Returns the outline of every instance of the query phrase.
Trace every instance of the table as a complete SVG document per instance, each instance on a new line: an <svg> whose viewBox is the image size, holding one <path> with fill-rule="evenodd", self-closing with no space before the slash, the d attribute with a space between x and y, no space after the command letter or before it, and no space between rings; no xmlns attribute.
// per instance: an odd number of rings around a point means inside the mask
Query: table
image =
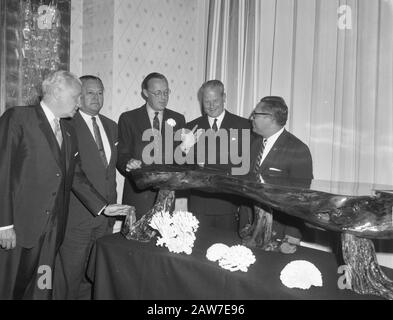
<svg viewBox="0 0 393 320"><path fill-rule="evenodd" d="M239 244L239 239L236 234L221 230L208 229L197 231L197 238L191 255L171 253L165 248L155 246L155 239L149 243L144 243L126 240L121 234L110 235L97 240L89 263L88 272L89 277L94 281L94 299L193 300L233 300L288 299L380 299L370 295L359 295L349 290L342 290L338 289L337 281L340 276L337 272L338 267L334 254L307 248L299 247L296 253L288 255L274 252L266 252L259 249L252 250L257 259L247 273L227 271L219 267L218 263L208 261L205 256L207 250L212 244L220 242L229 245ZM290 289L281 284L280 271L292 260L306 260L315 264L322 274L323 280L323 287L312 287L308 290ZM393 269L384 268L388 277L393 278Z"/></svg>

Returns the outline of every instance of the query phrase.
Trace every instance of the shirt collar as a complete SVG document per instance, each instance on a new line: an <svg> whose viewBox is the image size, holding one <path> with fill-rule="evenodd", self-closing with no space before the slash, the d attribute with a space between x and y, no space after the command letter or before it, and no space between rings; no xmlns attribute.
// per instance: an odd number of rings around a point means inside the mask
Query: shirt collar
<svg viewBox="0 0 393 320"><path fill-rule="evenodd" d="M147 102L146 104L146 108L150 119L151 119L155 117L155 113L158 112L158 117L161 117L162 119L163 114L163 110L159 111L155 111Z"/></svg>
<svg viewBox="0 0 393 320"><path fill-rule="evenodd" d="M214 120L217 119L217 127L220 128L224 117L226 112L225 108L222 113L219 116L215 118L208 116L208 120L210 125L210 127L212 127L214 123Z"/></svg>
<svg viewBox="0 0 393 320"><path fill-rule="evenodd" d="M54 114L50 108L42 101L41 100L40 104L44 112L47 119L51 125L53 124L53 120L57 118L55 116Z"/></svg>
<svg viewBox="0 0 393 320"><path fill-rule="evenodd" d="M92 121L92 118L93 116L89 115L86 113L85 113L81 110L79 110L79 112L82 117L87 123ZM99 114L95 115L97 116L94 116L97 120L98 121L100 121Z"/></svg>
<svg viewBox="0 0 393 320"><path fill-rule="evenodd" d="M283 128L268 138L266 138L268 144L273 145L282 133L283 133L285 129L283 126Z"/></svg>

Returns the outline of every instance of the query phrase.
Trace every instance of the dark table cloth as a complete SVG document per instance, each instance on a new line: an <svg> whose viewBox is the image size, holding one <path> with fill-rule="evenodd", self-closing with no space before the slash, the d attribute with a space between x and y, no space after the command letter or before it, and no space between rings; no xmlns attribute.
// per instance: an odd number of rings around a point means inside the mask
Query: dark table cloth
<svg viewBox="0 0 393 320"><path fill-rule="evenodd" d="M214 243L224 243L229 246L239 244L240 240L237 235L221 230L207 229L197 231L197 238L191 255L170 253L167 248L156 247L156 238L149 243L129 241L119 234L103 237L96 242L89 264L88 275L94 282L94 299L133 299L170 300L175 299L186 300L190 299L195 300L206 299L225 300L234 299L238 300L281 299L378 299L378 297L369 295L360 295L348 290L340 290L337 283L341 274L337 274L338 266L334 254L301 247L293 254L286 255L281 253L267 252L257 249L252 250L257 260L246 273L240 271L232 272L222 269L217 262L211 262L205 257L207 249ZM314 264L321 272L323 279L323 287L312 287L308 290L290 289L281 284L280 272L288 263L295 260L306 260ZM385 268L386 274L392 278L393 270Z"/></svg>

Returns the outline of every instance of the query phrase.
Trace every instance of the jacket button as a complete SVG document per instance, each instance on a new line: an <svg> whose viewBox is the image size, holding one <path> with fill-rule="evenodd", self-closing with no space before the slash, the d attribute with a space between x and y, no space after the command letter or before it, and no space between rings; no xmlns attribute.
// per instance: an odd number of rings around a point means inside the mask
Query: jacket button
<svg viewBox="0 0 393 320"><path fill-rule="evenodd" d="M53 192L52 195L52 196L56 196L57 194L57 192Z"/></svg>
<svg viewBox="0 0 393 320"><path fill-rule="evenodd" d="M57 173L56 176L59 177L61 176L60 173Z"/></svg>
<svg viewBox="0 0 393 320"><path fill-rule="evenodd" d="M44 212L48 215L51 213L49 212L51 211L47 210Z"/></svg>

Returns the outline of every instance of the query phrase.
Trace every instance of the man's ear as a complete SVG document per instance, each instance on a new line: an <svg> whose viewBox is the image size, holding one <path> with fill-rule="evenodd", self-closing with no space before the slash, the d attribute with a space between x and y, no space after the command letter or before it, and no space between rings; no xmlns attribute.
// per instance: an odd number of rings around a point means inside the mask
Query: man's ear
<svg viewBox="0 0 393 320"><path fill-rule="evenodd" d="M143 89L141 93L142 97L146 100L148 99L148 93L147 89Z"/></svg>
<svg viewBox="0 0 393 320"><path fill-rule="evenodd" d="M52 91L52 95L54 99L58 100L60 96L61 90L62 89L58 87L54 87Z"/></svg>
<svg viewBox="0 0 393 320"><path fill-rule="evenodd" d="M223 102L226 103L226 94L224 91L223 96Z"/></svg>

